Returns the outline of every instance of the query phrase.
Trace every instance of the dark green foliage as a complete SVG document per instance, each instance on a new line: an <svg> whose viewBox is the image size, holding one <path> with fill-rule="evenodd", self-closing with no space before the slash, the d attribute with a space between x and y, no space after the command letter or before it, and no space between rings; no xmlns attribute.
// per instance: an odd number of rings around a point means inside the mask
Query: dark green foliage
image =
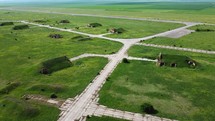
<svg viewBox="0 0 215 121"><path fill-rule="evenodd" d="M10 25L14 25L14 23L12 22L4 22L0 24L0 26L5 26Z"/></svg>
<svg viewBox="0 0 215 121"><path fill-rule="evenodd" d="M34 22L40 23L44 23L48 21L46 20L35 20Z"/></svg>
<svg viewBox="0 0 215 121"><path fill-rule="evenodd" d="M17 25L13 27L13 30L20 30L25 29L29 29L29 26L27 25Z"/></svg>
<svg viewBox="0 0 215 121"><path fill-rule="evenodd" d="M211 29L206 29L198 28L197 27L196 32L214 32L215 30Z"/></svg>
<svg viewBox="0 0 215 121"><path fill-rule="evenodd" d="M48 60L42 63L42 68L40 69L40 73L45 74L50 74L54 72L58 71L62 69L67 68L72 66L72 64L66 56L62 56L64 57L53 58L55 59Z"/></svg>
<svg viewBox="0 0 215 121"><path fill-rule="evenodd" d="M141 107L144 113L151 114L157 114L158 112L158 111L154 109L154 108L151 104L147 103L143 103L145 104L141 105Z"/></svg>
<svg viewBox="0 0 215 121"><path fill-rule="evenodd" d="M0 90L0 94L7 94L19 86L21 84L18 82L14 82L16 83L11 83L7 85L7 86Z"/></svg>
<svg viewBox="0 0 215 121"><path fill-rule="evenodd" d="M59 34L50 34L49 37L52 38L58 39L63 38L63 36Z"/></svg>
<svg viewBox="0 0 215 121"><path fill-rule="evenodd" d="M61 20L60 23L70 23L70 21L68 20Z"/></svg>
<svg viewBox="0 0 215 121"><path fill-rule="evenodd" d="M50 98L54 98L53 99L57 98L57 95L55 94L51 94Z"/></svg>
<svg viewBox="0 0 215 121"><path fill-rule="evenodd" d="M92 23L88 24L88 27L92 27L93 28L102 26L102 24L98 23Z"/></svg>
<svg viewBox="0 0 215 121"><path fill-rule="evenodd" d="M123 63L130 63L128 59L127 58L123 58Z"/></svg>

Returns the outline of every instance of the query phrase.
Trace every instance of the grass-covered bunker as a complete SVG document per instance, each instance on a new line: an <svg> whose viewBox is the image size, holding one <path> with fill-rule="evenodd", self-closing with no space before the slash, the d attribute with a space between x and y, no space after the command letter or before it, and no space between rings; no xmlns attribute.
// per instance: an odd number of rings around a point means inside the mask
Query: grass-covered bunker
<svg viewBox="0 0 215 121"><path fill-rule="evenodd" d="M0 26L5 26L10 25L14 25L14 23L12 22L4 22L0 24Z"/></svg>
<svg viewBox="0 0 215 121"><path fill-rule="evenodd" d="M20 30L25 29L29 29L29 26L27 25L17 25L13 27L13 30Z"/></svg>
<svg viewBox="0 0 215 121"><path fill-rule="evenodd" d="M57 71L61 70L65 68L71 67L72 65L72 64L66 56L62 56L64 57L60 57L48 60L42 63L42 67L40 69L40 73L43 74L50 74Z"/></svg>

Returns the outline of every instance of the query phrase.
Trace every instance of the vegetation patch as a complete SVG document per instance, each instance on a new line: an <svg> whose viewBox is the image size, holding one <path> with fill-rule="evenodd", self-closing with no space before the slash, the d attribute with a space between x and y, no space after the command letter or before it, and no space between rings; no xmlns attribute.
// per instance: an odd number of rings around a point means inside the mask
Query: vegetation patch
<svg viewBox="0 0 215 121"><path fill-rule="evenodd" d="M13 30L18 30L29 29L29 26L27 25L17 25L13 27Z"/></svg>
<svg viewBox="0 0 215 121"><path fill-rule="evenodd" d="M4 22L0 24L0 26L4 26L13 25L15 24L12 22Z"/></svg>
<svg viewBox="0 0 215 121"><path fill-rule="evenodd" d="M46 23L48 21L46 20L34 20L34 22L41 23Z"/></svg>
<svg viewBox="0 0 215 121"><path fill-rule="evenodd" d="M157 114L159 112L155 109L154 108L150 103L143 103L145 104L141 105L141 107L144 113L151 114Z"/></svg>
<svg viewBox="0 0 215 121"><path fill-rule="evenodd" d="M160 53L158 57L157 65L160 66L176 67L185 67L192 68L196 68L197 64L197 62L193 60L186 56L177 55L173 55L163 54Z"/></svg>
<svg viewBox="0 0 215 121"><path fill-rule="evenodd" d="M32 86L29 90L36 91L46 92L53 93L60 93L64 91L66 87L65 87L61 85L44 85L40 84L42 85L36 85Z"/></svg>
<svg viewBox="0 0 215 121"><path fill-rule="evenodd" d="M11 83L7 83L9 84L0 90L0 94L9 94L9 92L10 92L18 87L20 84L19 82L15 82Z"/></svg>
<svg viewBox="0 0 215 121"><path fill-rule="evenodd" d="M61 20L60 23L70 23L70 21L68 20Z"/></svg>
<svg viewBox="0 0 215 121"><path fill-rule="evenodd" d="M72 66L72 64L66 56L62 56L64 57L53 58L55 59L48 60L42 63L42 68L40 69L40 73L43 74L50 74L57 71L67 68Z"/></svg>
<svg viewBox="0 0 215 121"><path fill-rule="evenodd" d="M36 116L39 115L40 112L38 108L35 106L31 104L24 100L22 100L12 97L6 97L6 99L1 103L4 104L5 107L3 108L13 108L12 112L10 112L14 115L17 115L18 117L21 116L19 117L31 118Z"/></svg>
<svg viewBox="0 0 215 121"><path fill-rule="evenodd" d="M59 34L50 34L49 37L51 38L58 39L63 38L63 36Z"/></svg>
<svg viewBox="0 0 215 121"><path fill-rule="evenodd" d="M86 26L93 28L94 28L102 26L102 24L98 23L91 23Z"/></svg>

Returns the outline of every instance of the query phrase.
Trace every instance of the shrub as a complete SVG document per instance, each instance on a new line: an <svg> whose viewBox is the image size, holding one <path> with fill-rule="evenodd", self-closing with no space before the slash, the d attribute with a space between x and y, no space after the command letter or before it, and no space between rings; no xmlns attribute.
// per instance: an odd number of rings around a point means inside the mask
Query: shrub
<svg viewBox="0 0 215 121"><path fill-rule="evenodd" d="M50 34L49 37L51 38L60 39L58 38L63 38L63 36L59 34Z"/></svg>
<svg viewBox="0 0 215 121"><path fill-rule="evenodd" d="M68 20L61 20L60 23L70 23L70 21Z"/></svg>
<svg viewBox="0 0 215 121"><path fill-rule="evenodd" d="M48 21L42 20L35 20L34 22L40 23L44 23Z"/></svg>
<svg viewBox="0 0 215 121"><path fill-rule="evenodd" d="M28 29L30 27L27 25L16 25L18 26L14 26L13 29L13 30L17 30Z"/></svg>
<svg viewBox="0 0 215 121"><path fill-rule="evenodd" d="M14 25L14 23L12 22L4 22L0 24L0 26L5 26L10 25Z"/></svg>
<svg viewBox="0 0 215 121"><path fill-rule="evenodd" d="M50 98L54 99L58 97L57 96L56 94L51 94Z"/></svg>
<svg viewBox="0 0 215 121"><path fill-rule="evenodd" d="M144 103L141 107L144 113L150 114L154 114L158 113L158 111L154 109L154 108L151 104L147 103Z"/></svg>
<svg viewBox="0 0 215 121"><path fill-rule="evenodd" d="M123 63L130 63L128 59L126 58L124 58L123 61Z"/></svg>

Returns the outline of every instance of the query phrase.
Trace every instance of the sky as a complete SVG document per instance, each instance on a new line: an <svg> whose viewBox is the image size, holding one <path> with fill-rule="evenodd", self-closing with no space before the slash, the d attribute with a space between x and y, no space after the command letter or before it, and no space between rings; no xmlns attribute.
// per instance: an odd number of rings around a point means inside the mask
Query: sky
<svg viewBox="0 0 215 121"><path fill-rule="evenodd" d="M192 2L190 1L195 2L207 2L205 1L210 2L215 2L215 0L0 0L0 2L54 2L52 1L57 2L105 2L103 1L110 2L158 2L163 1L180 2L180 1L183 2Z"/></svg>

